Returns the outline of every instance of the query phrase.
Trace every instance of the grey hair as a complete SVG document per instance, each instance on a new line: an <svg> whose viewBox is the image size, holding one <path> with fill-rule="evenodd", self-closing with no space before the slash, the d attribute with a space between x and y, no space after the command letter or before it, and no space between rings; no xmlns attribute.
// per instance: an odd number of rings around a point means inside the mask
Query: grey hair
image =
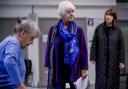
<svg viewBox="0 0 128 89"><path fill-rule="evenodd" d="M29 19L22 20L19 18L17 18L17 22L14 28L14 33L18 33L23 32L27 33L36 32L36 37L38 37L40 32L39 31L38 25L33 21Z"/></svg>
<svg viewBox="0 0 128 89"><path fill-rule="evenodd" d="M75 10L77 8L69 1L63 1L59 3L58 10L59 15L62 16L65 14L66 10L73 9L71 10Z"/></svg>

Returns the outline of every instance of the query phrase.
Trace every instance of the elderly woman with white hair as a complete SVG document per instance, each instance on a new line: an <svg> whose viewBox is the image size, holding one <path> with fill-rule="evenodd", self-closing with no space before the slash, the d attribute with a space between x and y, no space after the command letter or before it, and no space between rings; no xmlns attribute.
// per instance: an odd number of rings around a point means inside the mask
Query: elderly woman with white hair
<svg viewBox="0 0 128 89"><path fill-rule="evenodd" d="M0 44L0 89L27 89L25 85L24 84L24 80L26 68L25 66L24 59L23 49L27 46L33 43L34 38L38 37L39 33L39 29L38 31L36 24L31 20L27 19L23 20L17 19L17 22L14 29L14 34L5 38Z"/></svg>
<svg viewBox="0 0 128 89"><path fill-rule="evenodd" d="M49 71L48 76L48 85L47 89L65 89L65 83L69 83L71 89L75 89L73 82L75 82L81 75L82 79L85 79L87 77L88 63L87 50L86 43L83 31L81 27L74 21L75 13L74 15L75 7L71 2L67 1L63 1L59 4L58 9L58 10L60 17L60 19L57 24L53 25L50 30L48 35L48 39L47 43L45 61L45 67L48 67Z"/></svg>

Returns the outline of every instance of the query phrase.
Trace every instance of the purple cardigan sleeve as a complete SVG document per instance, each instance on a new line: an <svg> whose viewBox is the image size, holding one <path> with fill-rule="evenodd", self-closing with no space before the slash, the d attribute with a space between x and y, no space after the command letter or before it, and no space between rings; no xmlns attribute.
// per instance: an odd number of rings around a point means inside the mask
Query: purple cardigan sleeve
<svg viewBox="0 0 128 89"><path fill-rule="evenodd" d="M44 66L47 67L48 67L50 58L50 46L51 36L53 28L52 26L49 31L48 36L46 48L45 57L45 62Z"/></svg>
<svg viewBox="0 0 128 89"><path fill-rule="evenodd" d="M88 69L88 57L87 46L84 34L83 30L80 26L78 29L78 32L79 36L78 34L79 47L80 55L81 69Z"/></svg>

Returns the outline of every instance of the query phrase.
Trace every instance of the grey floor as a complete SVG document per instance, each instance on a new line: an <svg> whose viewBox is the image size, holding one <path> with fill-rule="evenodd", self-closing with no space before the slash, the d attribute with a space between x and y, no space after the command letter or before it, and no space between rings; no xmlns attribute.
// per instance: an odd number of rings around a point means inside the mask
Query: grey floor
<svg viewBox="0 0 128 89"><path fill-rule="evenodd" d="M127 83L126 78L128 77L124 76L121 76L120 79L120 89L126 89L126 81ZM95 85L89 85L87 89L95 89ZM33 88L29 87L28 89L47 89L45 88Z"/></svg>
<svg viewBox="0 0 128 89"><path fill-rule="evenodd" d="M94 85L90 86L86 89L94 89ZM45 88L27 88L30 89L47 89Z"/></svg>
<svg viewBox="0 0 128 89"><path fill-rule="evenodd" d="M119 85L121 85L120 88L121 89L126 89L126 82L123 82ZM87 89L95 89L94 85L91 85L90 87L89 85ZM30 89L47 89L45 88L27 88Z"/></svg>

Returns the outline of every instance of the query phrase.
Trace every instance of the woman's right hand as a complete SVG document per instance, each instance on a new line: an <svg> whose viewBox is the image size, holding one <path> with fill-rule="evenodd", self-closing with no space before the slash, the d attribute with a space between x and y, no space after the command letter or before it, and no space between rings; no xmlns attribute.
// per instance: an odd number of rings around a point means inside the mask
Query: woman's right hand
<svg viewBox="0 0 128 89"><path fill-rule="evenodd" d="M21 89L27 89L27 87L22 83L18 85L18 88Z"/></svg>
<svg viewBox="0 0 128 89"><path fill-rule="evenodd" d="M82 80L86 79L86 78L88 75L88 70L81 70L81 74Z"/></svg>
<svg viewBox="0 0 128 89"><path fill-rule="evenodd" d="M91 61L92 64L95 64L95 61Z"/></svg>

